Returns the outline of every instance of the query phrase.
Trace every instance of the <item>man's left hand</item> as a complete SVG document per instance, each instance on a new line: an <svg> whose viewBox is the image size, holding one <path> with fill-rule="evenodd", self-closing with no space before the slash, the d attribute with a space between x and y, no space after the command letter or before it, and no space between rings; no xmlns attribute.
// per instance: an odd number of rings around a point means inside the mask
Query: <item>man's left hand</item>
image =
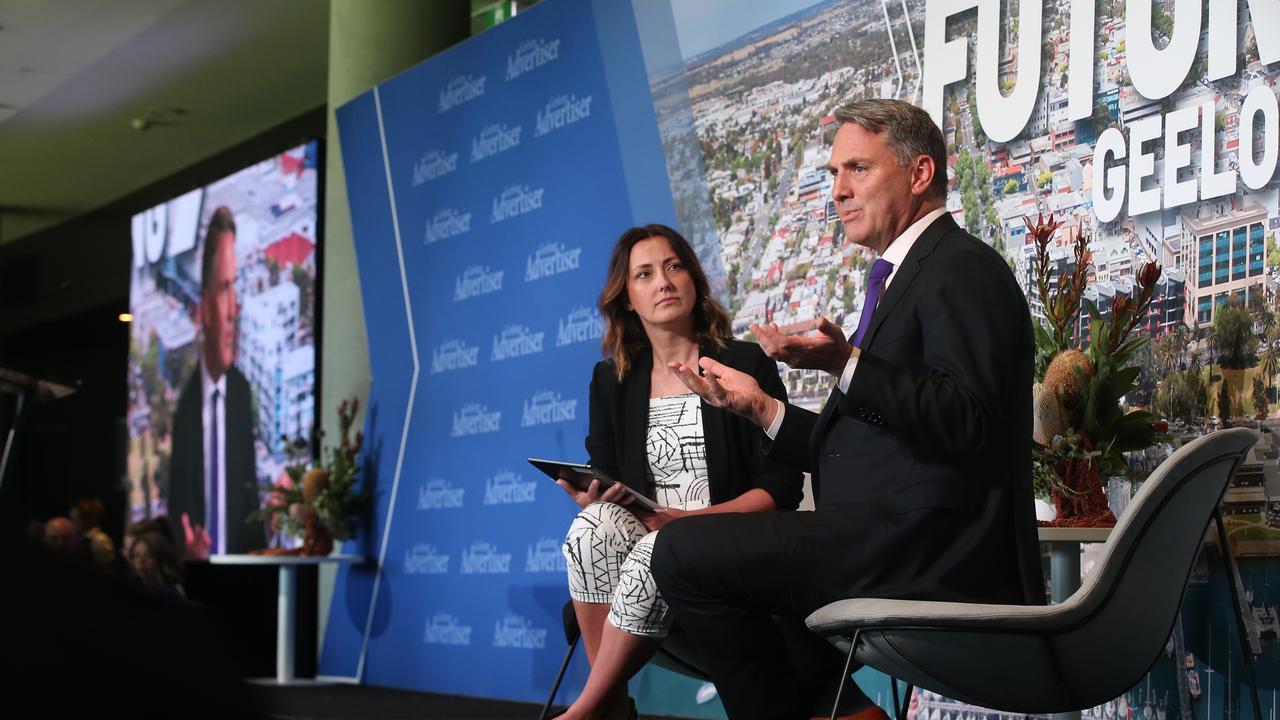
<svg viewBox="0 0 1280 720"><path fill-rule="evenodd" d="M653 512L640 514L638 516L641 521L650 532L655 531L666 525L671 520L689 515L689 511L673 508L662 508Z"/></svg>
<svg viewBox="0 0 1280 720"><path fill-rule="evenodd" d="M750 328L767 356L780 361L795 369L813 369L822 370L838 377L842 374L854 349L846 339L840 327L821 316L815 323L816 335L792 336L784 334L773 323L762 325L752 324Z"/></svg>

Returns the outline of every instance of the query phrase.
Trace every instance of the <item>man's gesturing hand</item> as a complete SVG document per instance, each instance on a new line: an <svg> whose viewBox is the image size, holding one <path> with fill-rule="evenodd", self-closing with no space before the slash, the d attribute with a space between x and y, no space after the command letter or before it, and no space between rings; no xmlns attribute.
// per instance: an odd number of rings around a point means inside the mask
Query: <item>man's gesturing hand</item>
<svg viewBox="0 0 1280 720"><path fill-rule="evenodd" d="M702 375L696 369L679 362L669 362L668 366L688 388L712 406L724 408L753 420L762 427L767 428L778 410L775 400L761 389L752 376L722 364L708 357L703 357L698 360Z"/></svg>
<svg viewBox="0 0 1280 720"><path fill-rule="evenodd" d="M838 377L842 374L854 348L846 339L840 327L823 317L815 321L814 327L817 331L816 335L791 336L781 333L776 324L757 325L753 323L750 328L767 356L785 363L792 368L822 370Z"/></svg>

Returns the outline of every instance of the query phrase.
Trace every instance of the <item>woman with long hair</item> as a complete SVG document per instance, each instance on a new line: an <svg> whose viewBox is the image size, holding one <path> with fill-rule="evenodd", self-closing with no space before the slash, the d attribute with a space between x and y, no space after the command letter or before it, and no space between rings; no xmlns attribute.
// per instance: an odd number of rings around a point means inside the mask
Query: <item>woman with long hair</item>
<svg viewBox="0 0 1280 720"><path fill-rule="evenodd" d="M571 525L564 546L571 598L592 669L582 694L562 718L633 718L635 709L626 691L626 682L653 656L672 624L648 567L655 533L670 520L687 515L795 509L802 496L802 474L766 459L761 452L762 431L748 420L702 403L668 367L673 361L692 367L705 355L752 375L769 394L785 401L786 395L775 364L755 344L733 340L729 316L710 294L708 281L689 243L675 229L655 224L626 230L614 246L599 304L604 321L603 360L595 366L590 388L589 434L585 441L591 464L622 484L654 500L663 510L649 513L627 503L622 486L600 492L597 482L584 492L558 481L582 509Z"/></svg>

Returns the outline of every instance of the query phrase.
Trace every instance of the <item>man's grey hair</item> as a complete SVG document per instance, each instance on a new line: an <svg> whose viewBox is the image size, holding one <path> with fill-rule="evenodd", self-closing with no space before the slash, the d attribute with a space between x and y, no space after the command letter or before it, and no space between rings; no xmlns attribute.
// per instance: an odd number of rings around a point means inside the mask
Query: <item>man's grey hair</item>
<svg viewBox="0 0 1280 720"><path fill-rule="evenodd" d="M947 152L944 138L940 129L923 109L903 101L891 99L865 99L852 102L838 108L833 115L842 124L852 122L868 132L877 134L884 133L885 144L900 166L909 167L919 155L926 155L932 158L935 166L934 176L930 188L934 196L940 200L945 199L947 186Z"/></svg>

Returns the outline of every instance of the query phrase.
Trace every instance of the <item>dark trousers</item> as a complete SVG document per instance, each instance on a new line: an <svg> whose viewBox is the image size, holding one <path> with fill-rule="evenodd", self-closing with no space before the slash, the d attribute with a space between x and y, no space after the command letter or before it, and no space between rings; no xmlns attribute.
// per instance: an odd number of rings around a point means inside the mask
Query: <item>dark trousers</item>
<svg viewBox="0 0 1280 720"><path fill-rule="evenodd" d="M804 630L803 618L829 602L850 597L886 597L907 598L929 596L929 568L947 548L933 546L948 535L947 526L968 520L950 511L919 510L897 514L878 512L870 503L866 508L800 512L703 515L677 520L663 527L656 540L651 566L659 588L679 624L704 661L732 720L786 720L827 713L842 660L828 642ZM923 520L933 524L920 542L912 542L904 534ZM771 615L794 619L795 632L772 621Z"/></svg>

